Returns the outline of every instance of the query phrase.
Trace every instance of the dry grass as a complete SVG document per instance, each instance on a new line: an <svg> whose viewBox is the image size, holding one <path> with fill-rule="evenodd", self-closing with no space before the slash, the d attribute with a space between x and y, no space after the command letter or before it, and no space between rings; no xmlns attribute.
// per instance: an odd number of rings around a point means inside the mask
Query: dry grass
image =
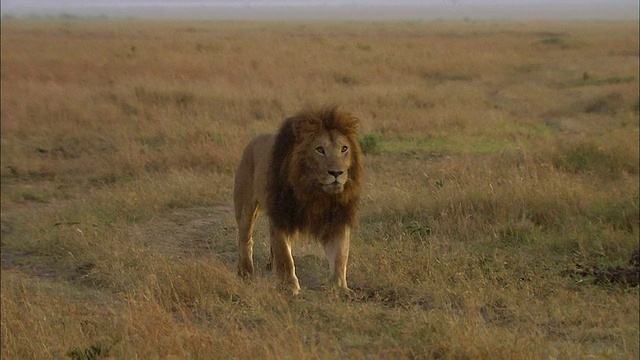
<svg viewBox="0 0 640 360"><path fill-rule="evenodd" d="M522 359L557 358L639 358L637 265L628 262L638 245L638 35L636 22L561 23L425 22L348 23L61 21L2 21L2 170L2 359L48 358L292 358L460 358ZM272 276L264 271L268 240L263 221L258 229L256 249L257 277L250 285L235 277L236 231L230 205L234 167L246 142L255 134L274 130L280 121L306 104L340 103L363 119L362 138L368 150L366 185L359 228L353 241L349 280L358 297L343 301L324 288L328 270L321 249L311 243L301 242L294 253L304 295L293 300L275 291ZM635 272L636 286L619 274L624 271Z"/></svg>

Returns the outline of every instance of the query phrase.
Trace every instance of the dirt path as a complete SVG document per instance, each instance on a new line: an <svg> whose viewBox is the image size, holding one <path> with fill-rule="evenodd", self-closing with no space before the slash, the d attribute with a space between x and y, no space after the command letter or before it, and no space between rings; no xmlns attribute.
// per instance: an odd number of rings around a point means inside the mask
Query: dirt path
<svg viewBox="0 0 640 360"><path fill-rule="evenodd" d="M208 207L196 207L173 210L163 217L154 220L144 225L141 229L143 236L158 240L167 251L180 253L186 257L216 257L229 266L230 271L235 272L237 253L237 230L232 206L221 204ZM298 277L307 289L319 289L324 286L328 275L328 266L321 246L305 239L301 239L294 247L294 254ZM269 238L266 218L262 216L256 225L254 236L254 261L256 268L256 276L272 276L266 269L269 251Z"/></svg>

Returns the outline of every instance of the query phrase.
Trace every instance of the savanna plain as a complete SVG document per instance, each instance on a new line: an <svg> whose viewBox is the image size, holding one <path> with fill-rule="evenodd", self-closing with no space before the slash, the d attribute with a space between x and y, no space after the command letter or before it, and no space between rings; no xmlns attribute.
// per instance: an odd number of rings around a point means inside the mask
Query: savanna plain
<svg viewBox="0 0 640 360"><path fill-rule="evenodd" d="M1 30L1 355L2 359L212 359L585 359L635 359L639 358L638 247L639 226L638 153L638 22L523 22L423 21L385 22L239 22L48 19L42 20L4 19ZM324 250L312 241L302 240L293 247L302 293L295 299L277 290L273 274L265 270L269 250L266 218L261 219L255 237L256 277L249 283L236 276L237 234L232 207L233 176L244 145L256 134L275 131L281 121L304 107L338 104L361 119L360 138L366 170L359 224L352 236L348 281L356 295L346 299L330 289Z"/></svg>

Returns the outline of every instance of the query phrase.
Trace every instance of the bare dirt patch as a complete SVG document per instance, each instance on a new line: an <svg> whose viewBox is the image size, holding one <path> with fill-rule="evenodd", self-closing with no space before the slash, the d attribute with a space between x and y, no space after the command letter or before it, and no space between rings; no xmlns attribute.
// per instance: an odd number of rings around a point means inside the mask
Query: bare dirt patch
<svg viewBox="0 0 640 360"><path fill-rule="evenodd" d="M140 226L138 231L142 232L142 236L151 240L158 246L169 252L175 252L180 254L198 257L203 256L217 256L225 263L235 263L236 243L235 245L236 230L232 209L229 205L220 204L212 206L203 206L184 208L175 208L163 214Z"/></svg>
<svg viewBox="0 0 640 360"><path fill-rule="evenodd" d="M164 251L188 258L193 257L200 257L217 258L227 265L230 272L235 272L237 261L237 230L232 207L224 204L217 205L173 209L159 217L150 221L139 228L143 236L153 242ZM300 239L294 247L297 274L303 287L308 290L319 290L323 288L328 276L328 266L321 246L307 239ZM269 253L269 237L267 229L267 220L264 215L259 218L254 236L254 261L256 268L255 276L262 277L271 274L266 269Z"/></svg>

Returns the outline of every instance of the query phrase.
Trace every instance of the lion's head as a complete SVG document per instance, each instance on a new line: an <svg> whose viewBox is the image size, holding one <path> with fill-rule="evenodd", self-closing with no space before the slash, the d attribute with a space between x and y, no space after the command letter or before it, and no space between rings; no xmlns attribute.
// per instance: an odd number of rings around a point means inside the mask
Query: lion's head
<svg viewBox="0 0 640 360"><path fill-rule="evenodd" d="M361 188L362 166L362 154L357 137L358 119L350 114L342 111L335 107L318 110L309 110L301 112L285 121L276 137L269 170L267 210L283 229L306 229L320 237L333 227L348 225L355 221L356 210Z"/></svg>

